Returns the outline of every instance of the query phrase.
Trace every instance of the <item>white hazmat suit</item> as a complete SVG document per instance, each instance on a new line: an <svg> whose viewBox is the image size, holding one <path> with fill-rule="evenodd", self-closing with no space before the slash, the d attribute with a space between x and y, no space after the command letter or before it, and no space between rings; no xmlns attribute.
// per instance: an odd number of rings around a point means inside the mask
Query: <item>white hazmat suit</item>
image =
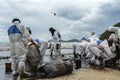
<svg viewBox="0 0 120 80"><path fill-rule="evenodd" d="M62 57L61 54L61 41L60 43L61 39L61 36L59 32L53 28L50 28L49 31L51 32L53 39L54 43L52 48L54 48L53 51L54 52L56 57L61 58Z"/></svg>
<svg viewBox="0 0 120 80"><path fill-rule="evenodd" d="M11 48L10 51L11 49L10 55L12 64L12 68L13 72L12 71L13 76L18 74L25 73L24 68L25 70L25 66L26 54L28 52L24 45L23 41L22 38L23 40L24 26L20 24L20 20L19 19L15 19L11 22L13 22L13 25L9 27L8 32L9 39L11 44Z"/></svg>

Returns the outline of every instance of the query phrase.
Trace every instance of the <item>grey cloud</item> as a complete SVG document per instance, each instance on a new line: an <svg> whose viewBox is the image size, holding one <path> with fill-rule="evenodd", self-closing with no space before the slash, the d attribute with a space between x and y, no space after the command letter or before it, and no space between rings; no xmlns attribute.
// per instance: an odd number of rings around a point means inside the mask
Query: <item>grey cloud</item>
<svg viewBox="0 0 120 80"><path fill-rule="evenodd" d="M110 3L102 5L101 8L102 10L103 8L102 13L103 14L106 16L106 20L105 18L106 22L107 22L111 24L112 25L113 23L113 25L120 21L119 17L120 15L120 8L119 7L120 1L115 0L115 2L114 3Z"/></svg>
<svg viewBox="0 0 120 80"><path fill-rule="evenodd" d="M119 17L120 15L119 1L116 0L116 2L109 2L102 4L101 5L96 7L90 10L92 11L87 15L82 18L83 19L78 20L78 21L77 23L73 23L72 25L72 29L77 33L79 34L79 30L80 31L85 34L87 34L87 32L91 32L94 31L98 33L96 34L101 34L103 32L110 26L115 24L120 21ZM81 36L81 34L77 37L82 36L84 35L82 34Z"/></svg>
<svg viewBox="0 0 120 80"><path fill-rule="evenodd" d="M11 20L15 17L19 17L21 20L23 24L23 25L31 27L31 28L33 32L32 36L36 37L40 35L41 36L45 37L46 39L50 39L49 30L48 32L49 27L53 26L60 31L63 37L63 39L80 38L80 37L85 35L89 35L89 33L93 31L97 32L97 34L100 34L105 31L108 27L117 23L118 21L119 23L120 10L119 6L120 2L119 0L114 0L111 2L112 0L111 0L107 2L99 3L90 5L87 0L83 2L86 4L80 3L82 2L78 0L72 1L71 2L68 0L51 0L53 1L46 0L35 2L32 0L11 0L7 1L7 0L0 3L1 7L0 5L1 10L0 15L2 15L1 19L0 17L0 22L2 26L0 28L1 28L5 31L11 24ZM55 11L57 15L55 17L53 14ZM91 1L94 2L94 0ZM1 31L0 35L2 33ZM98 4L100 5L97 5Z"/></svg>
<svg viewBox="0 0 120 80"><path fill-rule="evenodd" d="M68 7L64 7L57 10L56 12L58 16L72 20L78 20L82 18L84 15L85 17L85 14L83 10L78 10L80 9L73 8L69 6Z"/></svg>

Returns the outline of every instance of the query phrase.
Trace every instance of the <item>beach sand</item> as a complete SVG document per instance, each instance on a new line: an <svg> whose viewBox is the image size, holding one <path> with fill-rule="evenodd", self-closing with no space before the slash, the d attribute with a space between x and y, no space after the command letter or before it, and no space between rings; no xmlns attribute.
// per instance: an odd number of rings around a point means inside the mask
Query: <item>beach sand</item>
<svg viewBox="0 0 120 80"><path fill-rule="evenodd" d="M50 79L51 80L120 80L120 71L118 70L110 69L106 68L105 70L101 70L88 68L80 68L82 69L75 70L71 73L73 74L70 74L58 77ZM40 78L39 80L41 80Z"/></svg>

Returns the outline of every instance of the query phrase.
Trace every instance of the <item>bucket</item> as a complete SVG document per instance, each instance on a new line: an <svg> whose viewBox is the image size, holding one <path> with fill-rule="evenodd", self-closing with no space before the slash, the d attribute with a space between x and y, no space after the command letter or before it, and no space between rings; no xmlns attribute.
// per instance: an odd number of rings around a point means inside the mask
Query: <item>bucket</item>
<svg viewBox="0 0 120 80"><path fill-rule="evenodd" d="M79 59L75 59L75 63L76 65L75 69L77 69L81 68L81 59L77 58Z"/></svg>
<svg viewBox="0 0 120 80"><path fill-rule="evenodd" d="M11 72L12 72L11 65L11 63L5 63L5 71L6 73Z"/></svg>

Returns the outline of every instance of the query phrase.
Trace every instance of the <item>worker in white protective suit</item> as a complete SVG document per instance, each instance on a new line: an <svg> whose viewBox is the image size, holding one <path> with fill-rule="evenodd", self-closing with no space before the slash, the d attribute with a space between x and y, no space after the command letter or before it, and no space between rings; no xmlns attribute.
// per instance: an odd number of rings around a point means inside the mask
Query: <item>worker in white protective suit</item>
<svg viewBox="0 0 120 80"><path fill-rule="evenodd" d="M16 18L12 20L13 25L9 27L8 32L9 40L11 44L11 50L10 48L11 52L10 50L10 56L12 64L12 71L13 69L12 75L15 76L21 75L25 74L27 76L31 76L31 74L25 71L25 67L26 55L27 51L28 52L24 45L23 41L24 27L24 26L20 24L22 22L17 18Z"/></svg>
<svg viewBox="0 0 120 80"><path fill-rule="evenodd" d="M99 61L98 65L99 64L103 64L103 60L102 56L104 55L102 52L103 49L107 56L106 58L109 59L114 57L113 53L112 53L108 43L108 40L96 40L98 41L93 41L89 43L88 47L89 51L95 55Z"/></svg>
<svg viewBox="0 0 120 80"><path fill-rule="evenodd" d="M83 53L87 54L88 50L87 51L87 46L89 43L88 41L87 43L87 38L86 37L82 37L80 41L80 43L74 43L73 46L73 52L76 54L85 54Z"/></svg>
<svg viewBox="0 0 120 80"><path fill-rule="evenodd" d="M27 57L26 66L26 70L32 74L32 76L36 76L37 69L43 66L44 64L43 59L44 61L44 55L46 51L48 46L48 42L45 40L41 38L37 38L35 39L29 38L29 43L27 44L28 50Z"/></svg>
<svg viewBox="0 0 120 80"><path fill-rule="evenodd" d="M99 39L96 34L95 32L92 32L90 37L87 39L91 42L94 41L99 40Z"/></svg>
<svg viewBox="0 0 120 80"><path fill-rule="evenodd" d="M88 46L90 42L87 41L89 40L85 37L82 37L81 40L81 45L80 46L81 52L85 53L82 55L86 55L84 56L88 59L91 59L94 55L89 51Z"/></svg>
<svg viewBox="0 0 120 80"><path fill-rule="evenodd" d="M93 56L93 54L89 51L88 47L89 43L87 40L89 40L85 37L83 37L80 39L80 43L74 43L73 46L74 53L74 57L78 57L79 54L81 57L82 62L82 66L85 66L83 67L87 66L87 60L91 59Z"/></svg>
<svg viewBox="0 0 120 80"><path fill-rule="evenodd" d="M56 57L61 58L62 57L61 54L61 41L60 43L61 39L61 36L59 32L55 29L52 27L50 28L49 29L50 33L51 32L54 43L53 45L54 45L53 49L54 47L53 52L54 52Z"/></svg>
<svg viewBox="0 0 120 80"><path fill-rule="evenodd" d="M112 44L111 49L112 53L113 51L114 57L107 61L106 62L107 66L113 66L117 65L117 62L120 58L120 53L119 55L120 51L119 38L119 27L117 27L111 26L113 27L109 27L108 30L110 33L111 31L111 34L108 39L109 41L113 41L112 42L111 46Z"/></svg>
<svg viewBox="0 0 120 80"><path fill-rule="evenodd" d="M120 46L119 45L119 41L118 34L119 27L110 27L109 26L108 31L112 33L109 37L108 40L112 40L113 42L112 47L111 45L111 50L114 51L116 51L116 45Z"/></svg>

